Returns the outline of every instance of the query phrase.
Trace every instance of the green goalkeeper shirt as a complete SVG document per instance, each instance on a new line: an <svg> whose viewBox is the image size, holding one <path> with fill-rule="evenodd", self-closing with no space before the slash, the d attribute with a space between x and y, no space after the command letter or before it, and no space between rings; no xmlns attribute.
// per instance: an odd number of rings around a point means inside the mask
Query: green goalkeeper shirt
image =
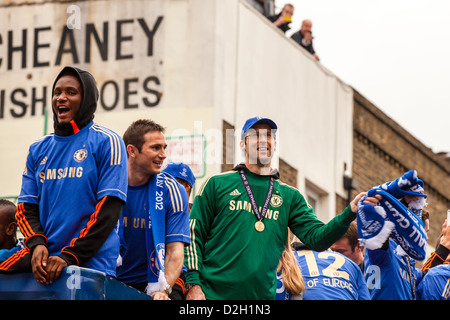
<svg viewBox="0 0 450 320"><path fill-rule="evenodd" d="M200 284L207 300L229 299L274 299L276 292L276 269L287 240L288 227L308 248L322 252L342 237L347 230L351 221L356 218L356 214L352 212L349 206L340 214L326 224L318 220L312 209L298 190L278 180L279 176L278 172L272 175L275 179L274 190L264 222L265 228L261 233L254 228L257 218L252 211L252 207L238 171L231 171L212 176L204 182L195 199L190 214L191 245L186 248L185 261L188 271L186 275L186 283ZM244 165L239 165L235 169L245 168L245 172L260 210L268 191L270 176L255 174L246 169Z"/></svg>

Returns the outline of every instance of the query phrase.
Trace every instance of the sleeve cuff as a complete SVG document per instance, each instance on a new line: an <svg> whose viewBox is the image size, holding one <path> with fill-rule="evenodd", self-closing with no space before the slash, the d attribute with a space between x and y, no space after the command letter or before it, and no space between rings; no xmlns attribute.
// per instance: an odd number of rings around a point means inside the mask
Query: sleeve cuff
<svg viewBox="0 0 450 320"><path fill-rule="evenodd" d="M69 265L79 265L79 261L78 258L71 252L64 249L68 248L67 247L63 248L60 255L58 256L62 259Z"/></svg>
<svg viewBox="0 0 450 320"><path fill-rule="evenodd" d="M201 285L200 278L200 273L196 270L189 270L189 271L185 273L186 280L185 283L188 284L194 284Z"/></svg>
<svg viewBox="0 0 450 320"><path fill-rule="evenodd" d="M448 255L450 254L450 250L444 246L440 244L436 250L435 253L444 260L445 260Z"/></svg>
<svg viewBox="0 0 450 320"><path fill-rule="evenodd" d="M36 234L32 236L25 240L25 245L32 251L34 247L35 247L38 245L47 245L47 240L45 236L40 234Z"/></svg>
<svg viewBox="0 0 450 320"><path fill-rule="evenodd" d="M356 219L356 213L352 211L350 203L341 214L342 218L342 222L345 224L349 224L354 220Z"/></svg>

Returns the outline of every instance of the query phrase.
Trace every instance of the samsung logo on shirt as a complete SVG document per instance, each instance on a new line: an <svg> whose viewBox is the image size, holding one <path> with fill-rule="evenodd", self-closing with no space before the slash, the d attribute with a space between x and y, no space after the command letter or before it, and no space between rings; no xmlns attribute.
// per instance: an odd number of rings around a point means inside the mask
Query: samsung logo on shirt
<svg viewBox="0 0 450 320"><path fill-rule="evenodd" d="M83 167L64 167L66 168L52 169L48 169L39 173L40 182L43 183L45 179L46 180L58 180L66 178L81 178L83 174Z"/></svg>
<svg viewBox="0 0 450 320"><path fill-rule="evenodd" d="M248 212L253 213L251 203L244 200L245 201L239 200L231 200L229 203L229 210L232 211L239 211L243 210ZM265 218L270 219L277 220L279 216L279 211L275 211L271 209L268 209ZM261 212L261 207L259 207L259 211Z"/></svg>

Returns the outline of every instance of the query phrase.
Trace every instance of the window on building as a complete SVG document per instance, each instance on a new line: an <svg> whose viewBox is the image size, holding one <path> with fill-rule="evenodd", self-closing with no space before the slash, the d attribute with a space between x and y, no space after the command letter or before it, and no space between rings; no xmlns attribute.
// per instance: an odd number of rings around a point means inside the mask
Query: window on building
<svg viewBox="0 0 450 320"><path fill-rule="evenodd" d="M328 193L326 192L315 184L308 180L306 180L305 185L305 197L310 206L313 208L314 212L319 219L323 221L329 221L328 216L327 207L329 199L328 198Z"/></svg>

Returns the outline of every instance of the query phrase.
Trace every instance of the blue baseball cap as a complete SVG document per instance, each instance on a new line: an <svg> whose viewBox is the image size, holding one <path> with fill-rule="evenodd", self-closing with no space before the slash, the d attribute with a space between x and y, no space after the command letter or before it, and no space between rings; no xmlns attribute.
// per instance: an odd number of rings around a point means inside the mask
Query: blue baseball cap
<svg viewBox="0 0 450 320"><path fill-rule="evenodd" d="M181 162L169 162L165 168L164 167L163 172L167 173L174 177L175 178L179 178L184 180L190 184L191 188L192 188L194 184L196 179L192 171L189 166Z"/></svg>
<svg viewBox="0 0 450 320"><path fill-rule="evenodd" d="M242 141L244 138L244 134L257 123L264 123L269 125L271 129L276 130L277 130L277 126L274 121L268 118L259 117L258 115L258 117L254 117L247 120L242 128L241 139Z"/></svg>

